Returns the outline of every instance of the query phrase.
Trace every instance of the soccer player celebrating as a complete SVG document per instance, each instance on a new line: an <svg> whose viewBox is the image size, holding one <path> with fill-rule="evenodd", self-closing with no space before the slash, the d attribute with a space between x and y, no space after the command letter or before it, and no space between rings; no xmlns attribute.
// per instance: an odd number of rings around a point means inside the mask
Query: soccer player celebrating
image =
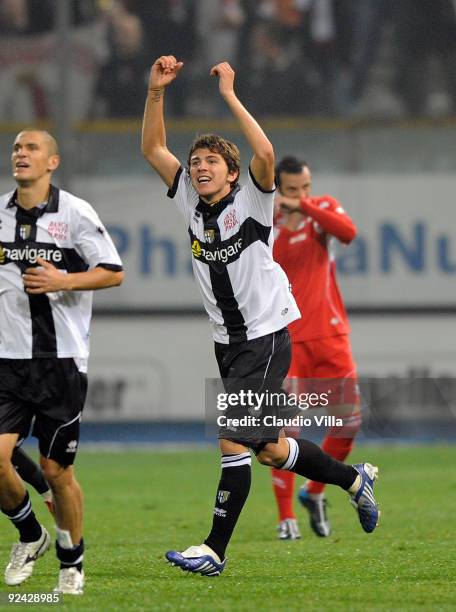
<svg viewBox="0 0 456 612"><path fill-rule="evenodd" d="M219 92L237 121L253 152L245 186L239 187L240 160L237 146L216 134L202 135L195 140L188 155L188 166L185 170L167 147L163 108L164 92L184 66L173 56L162 56L152 65L143 126L142 150L145 157L168 187L168 196L174 200L188 227L194 274L212 325L216 357L225 388L227 392L276 391L288 372L291 354L287 325L300 317L285 274L272 257L272 234L274 191L274 156L273 147L260 126L238 99L234 90L234 72L226 61L213 67L210 74L218 78ZM378 469L368 464L346 465L332 458L310 441L283 437L277 429L253 425L238 428L220 423L219 436L222 470L216 497L212 527L208 536L201 545L191 546L182 552L167 551L167 560L186 571L209 576L219 575L225 567L225 551L249 492L251 479L251 448L260 463L295 472L315 480L338 485L349 493L365 532L373 532L378 520L378 509L371 492ZM224 413L242 416L242 411L237 408ZM251 407L245 409L245 418L249 413Z"/></svg>
<svg viewBox="0 0 456 612"><path fill-rule="evenodd" d="M116 249L96 213L88 203L52 185L51 178L60 161L56 140L46 131L32 129L19 133L14 142L12 153L12 170L18 189L0 197L0 311L2 321L9 321L0 329L0 509L18 531L20 541L14 545L4 574L6 585L19 585L31 575L36 559L46 552L50 544L49 532L36 520L29 496L11 461L18 440L27 435L33 418L33 435L38 438L41 468L53 494L57 536L56 550L60 568L57 592L80 595L83 591L82 491L74 475L73 465L79 441L79 426L87 388L88 342L93 290L119 285L123 278L122 265Z"/></svg>
<svg viewBox="0 0 456 612"><path fill-rule="evenodd" d="M293 294L301 311L301 319L290 324L289 328L292 344L292 360L288 375L290 388L301 392L311 379L326 379L331 389L331 413L342 420L343 425L331 427L323 440L322 449L332 457L344 462L350 452L361 421L355 363L350 348L348 319L337 283L332 244L334 238L348 245L356 236L356 228L338 201L329 195L311 197L312 174L307 163L290 156L282 159L276 167L276 181L278 188L275 201L276 209L276 235L273 252L274 258L286 272L292 286ZM279 512L278 539L298 539L300 535L292 504L295 478L295 474L272 468L273 486ZM318 536L325 537L330 536L331 528L327 516L324 483L311 480L300 488L299 500L309 513L311 527Z"/></svg>

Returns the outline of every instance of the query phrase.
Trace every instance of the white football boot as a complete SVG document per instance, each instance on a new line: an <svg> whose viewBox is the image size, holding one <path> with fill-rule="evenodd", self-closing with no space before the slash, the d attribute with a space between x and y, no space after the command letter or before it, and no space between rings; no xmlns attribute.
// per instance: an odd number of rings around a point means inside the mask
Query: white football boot
<svg viewBox="0 0 456 612"><path fill-rule="evenodd" d="M50 543L50 537L48 532L42 525L42 535L37 541L28 543L18 542L12 546L10 561L6 568L4 576L5 583L12 586L19 585L32 575L35 561L49 549Z"/></svg>
<svg viewBox="0 0 456 612"><path fill-rule="evenodd" d="M301 534L299 529L298 524L296 519L285 519L277 526L278 538L280 540L296 540L301 538Z"/></svg>
<svg viewBox="0 0 456 612"><path fill-rule="evenodd" d="M84 570L80 571L75 567L69 567L60 569L58 585L54 588L54 592L65 594L79 595L83 595L84 579Z"/></svg>

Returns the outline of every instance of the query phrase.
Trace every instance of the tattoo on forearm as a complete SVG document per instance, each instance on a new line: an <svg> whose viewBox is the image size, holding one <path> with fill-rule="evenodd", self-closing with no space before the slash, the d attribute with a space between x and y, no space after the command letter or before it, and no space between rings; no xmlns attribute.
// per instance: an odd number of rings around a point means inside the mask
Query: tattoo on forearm
<svg viewBox="0 0 456 612"><path fill-rule="evenodd" d="M149 92L153 101L157 103L164 94L164 87L160 87L158 88L149 88Z"/></svg>

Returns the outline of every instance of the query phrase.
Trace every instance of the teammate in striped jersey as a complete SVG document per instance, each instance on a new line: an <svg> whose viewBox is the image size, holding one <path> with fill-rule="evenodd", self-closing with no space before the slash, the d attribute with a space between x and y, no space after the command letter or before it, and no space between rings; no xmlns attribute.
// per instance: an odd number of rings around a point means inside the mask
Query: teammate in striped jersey
<svg viewBox="0 0 456 612"><path fill-rule="evenodd" d="M237 146L216 134L200 136L191 146L186 170L167 147L163 108L164 91L177 76L184 65L173 56L160 56L152 66L143 125L142 150L145 157L167 186L169 197L173 199L187 223L194 274L211 322L217 362L226 392L236 397L253 392L277 393L289 369L291 350L287 325L300 317L285 274L272 257L273 236L272 231L274 196L274 153L272 145L261 127L236 96L234 89L234 72L229 64L224 62L213 67L210 74L218 78L219 91L238 124L253 152L246 184L239 187L240 160ZM266 425L266 417L280 415L278 405L261 414L258 424L237 425L235 417L248 419L250 409L255 413L259 406L254 403L248 409L244 406L231 406L224 413L231 423L219 423L219 440L222 457L222 472L216 495L212 527L208 536L201 545L191 546L182 552L168 550L166 559L186 571L209 576L219 575L225 567L225 551L249 492L251 479L251 448L261 464L291 471L315 480L338 485L349 493L364 530L371 532L377 524L378 512L371 490L378 470L368 464L348 466L332 458L310 441L283 437L279 427Z"/></svg>
<svg viewBox="0 0 456 612"><path fill-rule="evenodd" d="M33 435L38 438L43 474L53 493L57 536L56 549L60 567L57 591L70 594L83 593L84 575L82 568L84 545L82 535L82 493L74 474L73 465L79 441L79 426L87 388L88 339L92 307L92 291L121 284L123 277L122 265L114 245L93 208L86 202L52 185L51 178L60 161L56 140L46 131L31 129L19 133L14 141L11 159L17 189L0 197L0 319L9 323L0 327L0 509L19 532L19 542L13 546L10 561L5 570L5 583L18 586L31 575L36 559L45 553L50 545L50 535L35 517L29 496L12 463L12 456L18 440L28 435L33 417Z"/></svg>
<svg viewBox="0 0 456 612"><path fill-rule="evenodd" d="M354 437L359 429L361 421L355 363L352 354L349 337L349 323L337 282L333 246L334 239L348 245L356 236L356 227L337 200L329 195L311 197L312 174L307 163L289 155L279 162L276 169L276 181L278 188L276 203L274 258L286 272L292 286L293 294L301 311L301 319L289 325L292 344L292 359L288 377L288 390L296 393L305 392L315 379L321 379L321 385L332 387L330 413L341 419L344 425L331 427L324 437L322 449L331 456L341 461L345 460L353 447ZM279 511L278 539L298 539L300 534L293 508L295 474L272 468L274 491ZM299 494L300 503L308 510L311 528L320 537L330 536L331 528L327 515L323 483L310 480L301 487Z"/></svg>

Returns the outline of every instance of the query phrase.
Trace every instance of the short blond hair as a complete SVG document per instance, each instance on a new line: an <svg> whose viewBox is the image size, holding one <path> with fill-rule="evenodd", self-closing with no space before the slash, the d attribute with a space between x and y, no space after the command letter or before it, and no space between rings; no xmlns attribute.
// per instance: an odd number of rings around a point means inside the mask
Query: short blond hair
<svg viewBox="0 0 456 612"><path fill-rule="evenodd" d="M60 155L59 151L59 147L57 141L47 130L39 129L31 127L32 128L27 128L22 130L16 135L15 141L21 134L28 133L37 133L41 135L47 144L50 155Z"/></svg>

